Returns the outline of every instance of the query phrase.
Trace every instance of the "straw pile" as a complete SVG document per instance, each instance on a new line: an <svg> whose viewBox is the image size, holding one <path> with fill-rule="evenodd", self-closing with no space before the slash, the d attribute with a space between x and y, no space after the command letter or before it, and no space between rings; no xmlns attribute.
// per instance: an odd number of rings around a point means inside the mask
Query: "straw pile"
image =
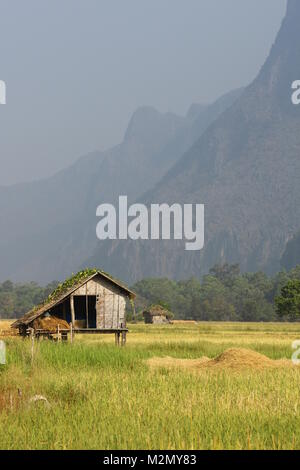
<svg viewBox="0 0 300 470"><path fill-rule="evenodd" d="M230 369L237 370L248 369L257 370L269 368L288 367L294 366L290 360L273 360L263 355L252 350L234 348L226 351L221 354L214 359L210 359L206 357L199 359L190 360L178 359L169 357L161 358L152 358L148 360L148 364L152 367L175 368L182 368L197 371L205 369L215 369L213 370Z"/></svg>
<svg viewBox="0 0 300 470"><path fill-rule="evenodd" d="M69 324L64 320L53 316L48 316L50 317L45 317L37 318L33 323L33 327L36 331L36 329L40 329L48 331L57 331L59 325L60 330L69 330L70 328Z"/></svg>
<svg viewBox="0 0 300 470"><path fill-rule="evenodd" d="M214 359L208 361L205 365L205 367L224 368L245 368L258 369L276 367L284 365L286 361L279 361L273 360L264 355L251 350L237 348L233 348L224 352L220 355Z"/></svg>

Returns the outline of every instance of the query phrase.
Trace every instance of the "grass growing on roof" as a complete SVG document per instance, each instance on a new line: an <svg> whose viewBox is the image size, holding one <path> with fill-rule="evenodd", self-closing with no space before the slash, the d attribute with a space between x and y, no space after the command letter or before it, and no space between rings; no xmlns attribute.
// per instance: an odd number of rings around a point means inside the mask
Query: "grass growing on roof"
<svg viewBox="0 0 300 470"><path fill-rule="evenodd" d="M66 293L73 288L83 283L88 279L94 275L98 273L102 274L111 280L117 283L122 286L122 283L104 271L96 268L88 268L79 272L74 274L63 282L58 284L57 288L40 304L32 309L30 313L33 313L44 307L48 304L52 303L59 299ZM127 288L125 286L122 287Z"/></svg>
<svg viewBox="0 0 300 470"><path fill-rule="evenodd" d="M48 297L46 301L46 303L54 301L66 292L74 287L79 284L84 282L84 281L98 272L98 270L96 269L85 269L73 275L62 283L60 283L57 287Z"/></svg>
<svg viewBox="0 0 300 470"><path fill-rule="evenodd" d="M98 272L100 270L94 269L85 269L73 275L62 283L59 283L55 290L41 303L33 308L30 313L34 313L48 304L54 302L71 289L77 285L84 282L87 279Z"/></svg>

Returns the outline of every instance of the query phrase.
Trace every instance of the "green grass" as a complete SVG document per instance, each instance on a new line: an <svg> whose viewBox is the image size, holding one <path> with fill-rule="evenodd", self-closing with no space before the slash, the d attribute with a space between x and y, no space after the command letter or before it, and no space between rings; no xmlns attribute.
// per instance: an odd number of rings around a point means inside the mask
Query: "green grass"
<svg viewBox="0 0 300 470"><path fill-rule="evenodd" d="M300 449L300 369L281 369L239 372L203 370L196 374L187 370L149 369L145 360L155 356L170 356L182 358L214 357L230 347L252 348L274 359L292 357L291 342L300 338L300 324L237 324L204 323L196 325L153 326L131 325L126 348L115 348L113 336L92 336L78 337L73 345L46 342L36 343L33 364L31 360L31 345L29 340L7 339L7 365L0 367L0 449L8 449ZM36 394L45 396L51 405L49 409L42 403L33 405L28 402Z"/></svg>

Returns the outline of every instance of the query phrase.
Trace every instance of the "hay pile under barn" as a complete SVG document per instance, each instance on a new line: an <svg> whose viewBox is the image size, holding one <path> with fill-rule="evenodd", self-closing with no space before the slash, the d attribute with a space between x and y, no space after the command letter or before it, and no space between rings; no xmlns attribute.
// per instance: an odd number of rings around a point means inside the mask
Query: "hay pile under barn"
<svg viewBox="0 0 300 470"><path fill-rule="evenodd" d="M57 332L58 326L60 330L69 330L70 328L69 324L64 320L53 316L46 316L44 317L40 317L34 320L33 324L33 328L36 330L55 331Z"/></svg>

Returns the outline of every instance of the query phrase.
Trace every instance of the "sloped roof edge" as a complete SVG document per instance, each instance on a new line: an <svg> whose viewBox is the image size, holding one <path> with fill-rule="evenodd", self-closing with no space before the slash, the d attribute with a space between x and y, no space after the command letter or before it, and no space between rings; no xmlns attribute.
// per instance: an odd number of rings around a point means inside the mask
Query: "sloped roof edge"
<svg viewBox="0 0 300 470"><path fill-rule="evenodd" d="M134 299L136 296L136 294L124 285L118 281L114 279L105 273L100 271L98 271L87 277L68 289L55 299L53 301L45 302L43 305L35 307L11 325L12 328L17 328L22 325L27 325L46 312L62 302L69 296L79 288L88 282L96 276L100 276L105 279L109 282L119 287L123 291L125 292L130 299Z"/></svg>

